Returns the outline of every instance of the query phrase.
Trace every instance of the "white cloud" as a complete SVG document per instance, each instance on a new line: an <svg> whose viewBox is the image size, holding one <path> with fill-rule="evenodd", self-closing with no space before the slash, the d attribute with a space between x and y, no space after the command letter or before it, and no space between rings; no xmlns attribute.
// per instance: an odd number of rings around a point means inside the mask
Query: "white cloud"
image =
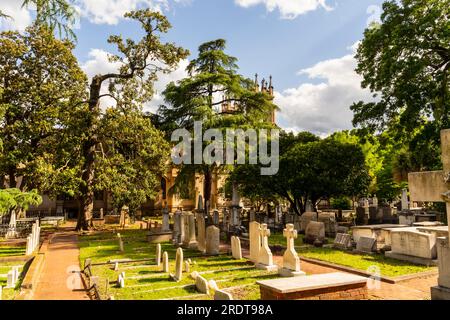
<svg viewBox="0 0 450 320"><path fill-rule="evenodd" d="M179 80L187 76L187 74L185 70L189 62L186 58L179 63L177 68L172 72L168 74L164 74L162 73L158 75L158 79L154 84L155 93L153 99L143 107L145 111L155 112L158 106L163 103L162 93L169 82ZM86 72L90 81L96 74L103 74L113 72L117 72L120 66L119 62L110 63L108 59L108 52L101 49L91 49L89 53L89 59L82 65L82 69ZM101 107L104 108L115 105L115 100L107 96L102 98L101 103ZM102 88L101 93L103 94L107 93L107 83L105 83Z"/></svg>
<svg viewBox="0 0 450 320"><path fill-rule="evenodd" d="M299 71L299 74L306 74L311 79L322 79L321 83L302 83L296 88L290 88L281 92L275 92L275 103L279 106L281 110L278 115L284 127L294 131L298 131L307 130L323 136L339 130L348 129L352 128L351 122L353 115L349 108L353 103L361 100L366 101L373 101L373 97L369 90L361 88L360 84L362 79L355 71L357 63L353 53L339 58L322 61L309 68L304 69Z"/></svg>
<svg viewBox="0 0 450 320"><path fill-rule="evenodd" d="M185 4L190 2L190 0L76 0L75 2L77 9L81 16L86 18L91 22L97 24L101 24L116 25L123 17L126 12L143 8L149 8L157 11L170 10L170 2L172 1L176 3Z"/></svg>
<svg viewBox="0 0 450 320"><path fill-rule="evenodd" d="M307 12L316 10L321 7L328 11L333 9L327 5L325 0L235 0L235 3L240 6L247 8L253 6L262 4L266 6L267 11L272 12L276 9L280 10L281 18L286 19L293 19L300 15L307 13Z"/></svg>
<svg viewBox="0 0 450 320"><path fill-rule="evenodd" d="M0 11L12 18L0 18L0 30L16 30L23 31L27 26L31 24L32 18L28 9L22 7L22 1L16 0L0 0Z"/></svg>

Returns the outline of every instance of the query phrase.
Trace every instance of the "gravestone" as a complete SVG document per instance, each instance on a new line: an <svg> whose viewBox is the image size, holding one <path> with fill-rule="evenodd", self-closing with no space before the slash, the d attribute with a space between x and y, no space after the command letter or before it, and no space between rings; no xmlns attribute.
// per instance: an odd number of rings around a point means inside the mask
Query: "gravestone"
<svg viewBox="0 0 450 320"><path fill-rule="evenodd" d="M124 247L123 240L120 233L117 233L117 236L119 244L119 250L120 252L124 252Z"/></svg>
<svg viewBox="0 0 450 320"><path fill-rule="evenodd" d="M197 250L203 253L205 252L206 248L206 232L205 219L202 212L198 212L196 213L197 227Z"/></svg>
<svg viewBox="0 0 450 320"><path fill-rule="evenodd" d="M159 242L156 246L156 252L155 261L157 266L159 267L161 263L161 245Z"/></svg>
<svg viewBox="0 0 450 320"><path fill-rule="evenodd" d="M408 210L409 208L408 198L407 193L407 189L402 189L401 202L401 210Z"/></svg>
<svg viewBox="0 0 450 320"><path fill-rule="evenodd" d="M257 221L254 221L250 222L249 230L250 250L250 260L255 263L257 262L259 253L261 246L261 239L259 229L260 231L260 225Z"/></svg>
<svg viewBox="0 0 450 320"><path fill-rule="evenodd" d="M367 222L366 208L362 207L356 207L356 217L355 221L356 225L365 225Z"/></svg>
<svg viewBox="0 0 450 320"><path fill-rule="evenodd" d="M218 255L219 253L220 239L220 230L217 226L212 225L206 228L206 254L209 255Z"/></svg>
<svg viewBox="0 0 450 320"><path fill-rule="evenodd" d="M175 270L175 274L171 276L172 279L178 282L182 280L183 264L183 250L182 248L178 248L176 252Z"/></svg>
<svg viewBox="0 0 450 320"><path fill-rule="evenodd" d="M223 290L217 289L219 290L215 290L214 296L214 300L233 300L233 298L231 294Z"/></svg>
<svg viewBox="0 0 450 320"><path fill-rule="evenodd" d="M170 226L169 219L170 221L169 211L167 207L164 207L162 211L162 230L163 232L170 231Z"/></svg>
<svg viewBox="0 0 450 320"><path fill-rule="evenodd" d="M325 242L325 226L323 222L321 222L311 221L306 228L305 233L304 242L310 244L314 244L314 242L319 241L323 243Z"/></svg>
<svg viewBox="0 0 450 320"><path fill-rule="evenodd" d="M365 237L360 237L357 242L356 251L364 253L371 253L377 250L377 241L375 238Z"/></svg>
<svg viewBox="0 0 450 320"><path fill-rule="evenodd" d="M287 248L283 256L283 267L279 270L280 276L290 277L301 276L306 274L300 270L300 260L297 253L295 249L294 241L297 237L297 230L295 230L293 224L287 224L285 229L283 231L283 235L287 241Z"/></svg>
<svg viewBox="0 0 450 320"><path fill-rule="evenodd" d="M209 286L208 282L205 278L200 275L198 275L195 280L195 285L198 292L203 293L209 295Z"/></svg>
<svg viewBox="0 0 450 320"><path fill-rule="evenodd" d="M334 237L336 234L337 229L338 225L336 218L336 214L333 212L320 212L322 213L318 213L318 222L323 222L325 227L325 231L326 235L330 237Z"/></svg>
<svg viewBox="0 0 450 320"><path fill-rule="evenodd" d="M268 229L267 224L261 224L260 229L261 245L258 256L258 262L256 266L256 267L260 269L264 269L268 271L274 271L278 270L278 266L273 263L273 257L270 249L268 243L268 238L270 235L270 229Z"/></svg>
<svg viewBox="0 0 450 320"><path fill-rule="evenodd" d="M443 171L437 171L410 173L408 175L408 185L410 189L411 201L432 202L446 202L447 220L450 223L450 129L441 130L441 156L443 167ZM437 249L439 276L438 279L438 286L432 287L431 290L432 299L446 300L450 300L450 253L449 234L445 237L439 237L437 240Z"/></svg>
<svg viewBox="0 0 450 320"><path fill-rule="evenodd" d="M307 211L302 214L300 218L300 232L305 232L307 227L311 221L317 221L318 217L316 212L309 212Z"/></svg>
<svg viewBox="0 0 450 320"><path fill-rule="evenodd" d="M217 226L219 225L219 212L218 210L214 210L213 213L213 224Z"/></svg>
<svg viewBox="0 0 450 320"><path fill-rule="evenodd" d="M402 229L392 230L390 234L391 247L391 251L385 252L385 255L395 259L409 261L415 263L428 265L432 264L432 260L437 259L436 240L436 234L421 232L414 228L406 228Z"/></svg>
<svg viewBox="0 0 450 320"><path fill-rule="evenodd" d="M125 286L125 280L123 276L121 275L123 274L119 275L118 282L119 289L120 288L124 288Z"/></svg>
<svg viewBox="0 0 450 320"><path fill-rule="evenodd" d="M242 259L242 255L241 244L239 237L235 236L232 236L231 239L232 257L238 260Z"/></svg>
<svg viewBox="0 0 450 320"><path fill-rule="evenodd" d="M335 238L333 246L335 248L345 250L351 248L352 244L351 243L351 235L344 233L338 233Z"/></svg>
<svg viewBox="0 0 450 320"><path fill-rule="evenodd" d="M182 214L181 211L177 210L174 215L173 217L174 219L174 225L172 237L172 241L174 245L180 245L178 244L182 243L182 223L181 218Z"/></svg>
<svg viewBox="0 0 450 320"><path fill-rule="evenodd" d="M190 265L188 261L185 261L185 272L188 273L190 272Z"/></svg>
<svg viewBox="0 0 450 320"><path fill-rule="evenodd" d="M164 273L168 273L169 271L169 263L168 254L169 253L165 252L163 254L162 269Z"/></svg>

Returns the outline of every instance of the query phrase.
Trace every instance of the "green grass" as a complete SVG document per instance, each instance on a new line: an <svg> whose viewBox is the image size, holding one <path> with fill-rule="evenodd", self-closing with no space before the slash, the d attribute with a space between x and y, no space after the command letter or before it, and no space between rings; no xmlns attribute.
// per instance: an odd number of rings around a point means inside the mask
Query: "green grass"
<svg viewBox="0 0 450 320"><path fill-rule="evenodd" d="M112 232L84 236L80 236L80 260L84 261L87 257L91 259L92 263L103 263L113 259L122 259L127 258L135 260L144 259L152 259L149 261L128 263L119 265L119 271L114 271L111 264L105 265L93 266L92 271L95 275L100 277L100 290L103 297L113 295L115 299L128 300L179 299L185 297L189 299L212 299L211 296L198 294L194 285L194 280L189 277L190 272L197 271L208 280L214 279L221 289L233 287L232 293L238 298L246 300L259 299L259 287L255 283L259 280L277 277L277 274L269 273L264 270L258 270L254 268L252 263L245 259L235 260L229 256L223 255L211 257L200 256L200 252L183 248L184 260L191 258L192 262L189 273L184 272L182 280L178 282L171 281L168 275L161 272L162 267L157 267L154 263L156 244L150 244L145 239L145 231L134 230L136 231L122 231L121 234L124 240L124 252L120 254L116 237ZM169 256L170 272L175 273L175 261L176 249L171 243L161 243L163 253L167 250ZM125 288L117 288L116 281L119 273L125 271ZM107 279L110 284L107 290Z"/></svg>
<svg viewBox="0 0 450 320"><path fill-rule="evenodd" d="M353 268L364 271L367 271L370 267L375 266L379 267L382 276L394 277L411 274L433 270L433 267L421 266L398 260L392 259L380 254L366 254L368 255L360 254L354 254L330 248L321 248L309 247L311 248L297 250L299 255L309 258L312 258L328 262Z"/></svg>
<svg viewBox="0 0 450 320"><path fill-rule="evenodd" d="M19 256L24 255L26 250L26 247L18 246L1 246L0 249L0 257Z"/></svg>

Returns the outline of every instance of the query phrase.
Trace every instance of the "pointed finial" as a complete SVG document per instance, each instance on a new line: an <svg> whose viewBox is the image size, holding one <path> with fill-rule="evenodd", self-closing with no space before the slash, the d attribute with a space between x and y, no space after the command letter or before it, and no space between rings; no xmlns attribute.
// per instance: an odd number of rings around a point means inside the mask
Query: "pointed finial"
<svg viewBox="0 0 450 320"><path fill-rule="evenodd" d="M258 75L259 74L255 73L255 84L258 85Z"/></svg>
<svg viewBox="0 0 450 320"><path fill-rule="evenodd" d="M269 84L269 88L273 87L272 86L272 75L270 75L269 80L270 78Z"/></svg>

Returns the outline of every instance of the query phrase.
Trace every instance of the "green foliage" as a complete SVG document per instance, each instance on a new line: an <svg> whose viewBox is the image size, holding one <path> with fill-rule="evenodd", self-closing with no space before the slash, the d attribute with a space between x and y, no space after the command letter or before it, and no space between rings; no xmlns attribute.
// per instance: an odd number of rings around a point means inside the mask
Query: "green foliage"
<svg viewBox="0 0 450 320"><path fill-rule="evenodd" d="M258 174L258 166L241 166L233 173L233 177L239 183L241 192L245 196L259 196L269 201L273 195L286 199L297 214L301 214L305 211L306 203L310 199L315 205L320 199L344 196L361 196L367 194L371 179L368 172L363 152L358 144L338 141L332 137L322 140L310 134L304 133L297 135L282 133L280 137L280 170L275 176L262 176Z"/></svg>
<svg viewBox="0 0 450 320"><path fill-rule="evenodd" d="M349 210L353 208L352 207L351 200L347 197L338 197L336 198L332 198L330 202L333 209Z"/></svg>
<svg viewBox="0 0 450 320"><path fill-rule="evenodd" d="M12 210L26 210L32 205L37 206L42 202L42 198L35 189L29 192L23 192L18 189L14 188L9 188L7 189L0 189L0 215L6 214Z"/></svg>
<svg viewBox="0 0 450 320"><path fill-rule="evenodd" d="M356 57L358 61L357 72L363 76L362 86L379 95L379 101L375 103L357 103L352 106L354 113L354 124L362 126L371 130L384 130L394 122L398 124L397 130L406 135L432 117L440 129L449 127L450 110L449 87L448 77L450 66L450 31L448 17L450 13L448 0L388 0L383 5L383 12L381 16L381 24L369 27L364 34L364 38L358 49Z"/></svg>

